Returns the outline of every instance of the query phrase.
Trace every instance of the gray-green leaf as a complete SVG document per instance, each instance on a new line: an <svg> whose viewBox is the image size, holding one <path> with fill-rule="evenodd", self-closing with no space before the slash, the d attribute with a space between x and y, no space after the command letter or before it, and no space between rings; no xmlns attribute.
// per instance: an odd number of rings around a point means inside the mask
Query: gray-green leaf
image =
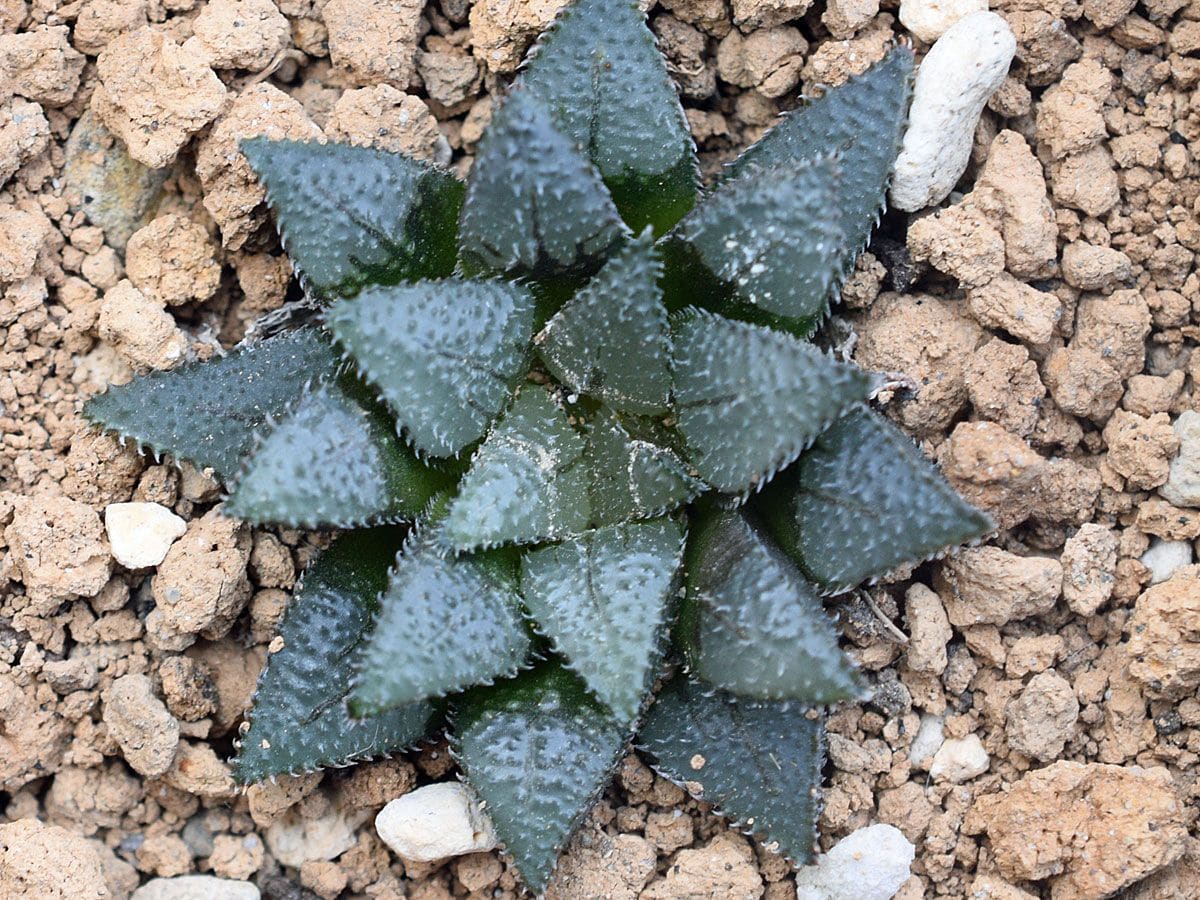
<svg viewBox="0 0 1200 900"><path fill-rule="evenodd" d="M769 328L733 321L708 312L690 309L673 319L675 395L679 429L691 450L691 460L704 481L724 492L741 495L762 487L778 470L795 460L806 446L846 409L867 398L873 379L853 365L838 362L807 343Z"/></svg>
<svg viewBox="0 0 1200 900"><path fill-rule="evenodd" d="M266 189L268 201L274 212L285 248L307 287L319 297L351 296L366 284L394 284L404 280L448 275L454 269L457 225L465 187L449 174L398 154L334 143L322 144L260 138L246 139L240 146Z"/></svg>
<svg viewBox="0 0 1200 900"><path fill-rule="evenodd" d="M498 835L527 885L538 895L544 891L556 862L557 855L607 782L625 746L626 733L603 706L591 697L575 676L550 662L507 682L468 692L456 706L453 742L467 780L484 803Z"/></svg>
<svg viewBox="0 0 1200 900"><path fill-rule="evenodd" d="M713 803L721 814L779 846L780 852L797 864L810 863L814 853L824 750L822 720L801 705L737 697L701 684L679 675L660 692L638 734L637 745L652 757L656 769L700 799Z"/></svg>
<svg viewBox="0 0 1200 900"><path fill-rule="evenodd" d="M668 319L658 286L662 268L648 230L622 247L585 286L550 319L535 340L540 354L550 372L565 385L623 412L646 415L661 414L667 411L671 387Z"/></svg>
<svg viewBox="0 0 1200 900"><path fill-rule="evenodd" d="M586 149L601 173L626 221L637 231L651 223L660 235L670 228L694 203L697 191L697 164L690 129L662 56L635 0L576 0L563 9L526 64L519 84L542 99L571 140Z"/></svg>
<svg viewBox="0 0 1200 900"><path fill-rule="evenodd" d="M501 550L461 557L442 557L433 538L419 537L400 553L379 601L382 610L359 655L351 708L355 714L370 713L443 695L514 673L526 658L532 645L522 616L515 572Z"/></svg>
<svg viewBox="0 0 1200 900"><path fill-rule="evenodd" d="M339 538L304 574L301 586L287 609L280 630L281 648L269 656L266 669L261 675L249 719L250 725L234 767L239 782L251 783L279 774L304 772L348 763L405 749L427 734L436 714L433 705L424 701L358 720L349 719L344 702L350 690L350 670L343 664L369 631L377 594L386 582L387 568L403 537L403 530L389 527L348 533Z"/></svg>
<svg viewBox="0 0 1200 900"><path fill-rule="evenodd" d="M762 499L762 510L775 537L809 577L831 592L847 589L905 564L916 562L956 545L979 538L995 527L987 515L964 502L906 435L881 416L865 407L856 408L824 432L791 472Z"/></svg>
<svg viewBox="0 0 1200 900"><path fill-rule="evenodd" d="M468 273L507 273L542 277L584 273L593 270L627 231L598 172L569 138L560 132L541 103L525 91L514 90L496 113L480 144L469 177L460 230L460 259Z"/></svg>
<svg viewBox="0 0 1200 900"><path fill-rule="evenodd" d="M114 386L85 403L84 415L91 421L160 453L169 453L177 460L190 462L201 468L210 467L225 481L237 472L240 461L252 450L268 420L282 416L301 393L306 383L320 384L334 377L339 365L337 354L317 328L303 328L240 346L221 357L139 377L125 385Z"/></svg>
<svg viewBox="0 0 1200 900"><path fill-rule="evenodd" d="M738 511L717 511L701 517L690 535L686 563L686 597L679 627L692 670L706 681L738 695L766 700L798 700L808 704L828 704L857 697L862 692L853 667L838 647L838 632L825 613L817 593L788 558Z"/></svg>
<svg viewBox="0 0 1200 900"><path fill-rule="evenodd" d="M504 281L449 279L388 287L368 288L352 299L334 304L325 319L338 341L348 349L365 377L377 386L417 450L436 456L455 455L481 436L527 371L533 319L533 297L521 286Z"/></svg>
<svg viewBox="0 0 1200 900"><path fill-rule="evenodd" d="M678 524L669 518L597 529L557 544L531 550L522 558L521 587L527 608L554 646L595 695L624 722L632 722L640 710L661 657L663 632L680 562L683 532Z"/></svg>

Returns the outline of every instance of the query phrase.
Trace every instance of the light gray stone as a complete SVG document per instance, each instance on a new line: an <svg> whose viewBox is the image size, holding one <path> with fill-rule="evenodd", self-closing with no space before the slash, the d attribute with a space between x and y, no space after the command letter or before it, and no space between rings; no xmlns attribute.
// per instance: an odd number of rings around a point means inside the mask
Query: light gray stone
<svg viewBox="0 0 1200 900"><path fill-rule="evenodd" d="M467 786L456 781L428 785L389 802L376 817L375 824L379 836L402 859L427 862L493 849L498 842L490 821Z"/></svg>
<svg viewBox="0 0 1200 900"><path fill-rule="evenodd" d="M1167 482L1158 489L1159 494L1175 506L1200 507L1200 413L1189 410L1180 414L1173 424L1173 428L1180 441L1180 450L1171 463Z"/></svg>

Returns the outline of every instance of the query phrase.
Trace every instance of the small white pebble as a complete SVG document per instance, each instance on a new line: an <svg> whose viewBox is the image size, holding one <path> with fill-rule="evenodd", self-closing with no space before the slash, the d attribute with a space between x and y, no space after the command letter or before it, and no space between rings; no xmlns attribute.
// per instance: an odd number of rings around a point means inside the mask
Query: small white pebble
<svg viewBox="0 0 1200 900"><path fill-rule="evenodd" d="M846 836L818 859L815 865L800 868L796 874L797 900L890 900L910 876L910 867L915 855L915 846L893 825L877 824L857 830Z"/></svg>
<svg viewBox="0 0 1200 900"><path fill-rule="evenodd" d="M173 543L186 532L186 524L183 519L159 504L147 502L112 503L106 507L104 515L105 527L113 555L117 562L131 570L153 567L161 563Z"/></svg>
<svg viewBox="0 0 1200 900"><path fill-rule="evenodd" d="M490 850L497 846L497 839L490 820L467 785L454 781L428 785L389 802L375 819L375 826L380 838L402 859L425 862Z"/></svg>
<svg viewBox="0 0 1200 900"><path fill-rule="evenodd" d="M979 737L973 733L963 738L951 739L946 740L934 756L930 772L931 778L958 783L967 781L987 771L990 764L990 759Z"/></svg>
<svg viewBox="0 0 1200 900"><path fill-rule="evenodd" d="M1193 550L1191 542L1155 539L1139 560L1151 571L1151 584L1157 584L1167 581L1179 567L1191 565L1193 558Z"/></svg>

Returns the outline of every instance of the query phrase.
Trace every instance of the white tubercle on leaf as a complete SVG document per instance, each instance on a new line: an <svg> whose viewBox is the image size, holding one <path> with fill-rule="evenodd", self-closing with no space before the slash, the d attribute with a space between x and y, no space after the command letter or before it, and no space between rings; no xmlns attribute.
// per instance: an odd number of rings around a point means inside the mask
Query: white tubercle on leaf
<svg viewBox="0 0 1200 900"><path fill-rule="evenodd" d="M910 876L910 866L915 856L915 848L896 827L885 824L878 824L856 830L841 840L827 853L819 857L816 865L799 868L796 877L797 897L801 900L890 900Z"/></svg>
<svg viewBox="0 0 1200 900"><path fill-rule="evenodd" d="M104 515L105 527L114 558L123 566L131 570L147 568L159 565L174 542L186 532L186 522L167 508L156 503L144 502L112 503L106 507Z"/></svg>
<svg viewBox="0 0 1200 900"><path fill-rule="evenodd" d="M404 860L429 862L470 853L492 850L498 844L491 822L468 787L460 782L441 782L422 787L388 803L376 818L375 825L380 838Z"/></svg>
<svg viewBox="0 0 1200 900"><path fill-rule="evenodd" d="M1016 40L1007 22L995 13L980 11L960 19L939 38L921 64L917 74L907 130L896 166L890 193L892 205L906 211L916 211L940 202L948 195L964 171L969 160L974 131L984 105L1005 78L1016 49Z"/></svg>

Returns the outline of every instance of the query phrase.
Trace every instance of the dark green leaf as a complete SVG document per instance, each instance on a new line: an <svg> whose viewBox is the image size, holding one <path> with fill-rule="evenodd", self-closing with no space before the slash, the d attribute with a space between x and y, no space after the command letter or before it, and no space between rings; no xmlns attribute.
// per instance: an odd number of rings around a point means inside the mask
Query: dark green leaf
<svg viewBox="0 0 1200 900"><path fill-rule="evenodd" d="M404 280L448 275L454 268L457 224L465 187L449 174L397 154L334 143L320 144L252 137L240 146L265 188L287 252L307 287L319 297L351 296L366 284L394 284Z"/></svg>
<svg viewBox="0 0 1200 900"><path fill-rule="evenodd" d="M474 456L440 531L449 546L459 551L508 543L526 543L559 538L582 532L589 522L588 469L583 460L584 440L571 426L564 412L544 388L526 384L510 408L495 425Z"/></svg>
<svg viewBox="0 0 1200 900"><path fill-rule="evenodd" d="M670 240L690 245L701 262L727 286L729 301L721 309L732 316L781 325L806 338L826 314L834 284L844 263L838 191L841 174L833 157L825 156L786 167L748 170L742 177L725 182L677 225ZM668 248L668 256L680 264L694 263L695 257L680 248Z"/></svg>
<svg viewBox="0 0 1200 900"><path fill-rule="evenodd" d="M907 436L880 415L860 406L825 431L792 471L762 499L762 510L775 537L809 577L831 591L846 589L905 564L916 562L956 545L976 539L996 527L990 518L961 499Z"/></svg>
<svg viewBox="0 0 1200 900"><path fill-rule="evenodd" d="M824 754L822 721L800 705L736 697L678 675L657 697L637 737L638 746L651 756L658 771L699 798L714 804L720 813L778 845L780 852L799 865L813 859L819 805L818 800Z"/></svg>
<svg viewBox="0 0 1200 900"><path fill-rule="evenodd" d="M661 639L680 561L683 535L680 526L669 518L654 521L601 528L563 542L530 551L522 558L521 587L527 608L556 649L588 686L622 721L632 722L637 716L661 658Z"/></svg>
<svg viewBox="0 0 1200 900"><path fill-rule="evenodd" d="M666 447L631 436L614 415L599 416L589 425L586 458L591 471L590 492L592 523L598 526L655 517L684 505L703 491L704 485L693 476L681 459Z"/></svg>
<svg viewBox="0 0 1200 900"><path fill-rule="evenodd" d="M280 630L282 648L269 656L254 698L249 727L234 768L239 782L252 783L282 773L298 773L348 763L405 749L427 735L436 711L429 702L417 703L356 721L349 718L344 702L350 690L350 670L344 663L369 631L377 595L386 583L387 569L404 535L398 528L381 528L344 534L309 568L286 612Z"/></svg>
<svg viewBox="0 0 1200 900"><path fill-rule="evenodd" d="M496 113L480 144L468 178L467 196L461 219L460 258L469 273L508 273L548 277L592 271L626 231L608 191L594 167L556 127L542 104L524 91L514 90Z"/></svg>
<svg viewBox="0 0 1200 900"><path fill-rule="evenodd" d="M299 527L347 527L413 518L423 511L432 497L452 483L447 474L422 464L398 439L388 418L375 406L353 396L342 383L326 383L305 393L295 407L268 433L244 465L226 507L230 514L254 523L275 523Z"/></svg>
<svg viewBox="0 0 1200 900"><path fill-rule="evenodd" d="M225 480L237 473L239 462L251 449L269 419L281 416L295 401L307 381L317 385L333 377L339 365L336 352L316 328L303 328L254 343L241 345L225 356L139 377L128 384L110 387L106 393L89 399L83 413L90 420L157 453L169 453L177 460L190 462L201 468L210 467Z"/></svg>
<svg viewBox="0 0 1200 900"><path fill-rule="evenodd" d="M357 362L363 375L377 386L417 450L437 456L454 455L481 436L527 371L533 318L533 298L523 287L503 281L449 279L389 287L368 288L354 298L337 303L327 313L328 326Z"/></svg>
<svg viewBox="0 0 1200 900"><path fill-rule="evenodd" d="M624 412L648 415L667 412L671 386L668 320L657 283L662 271L649 230L620 249L590 281L552 317L535 339L540 354L552 374L565 385Z"/></svg>
<svg viewBox="0 0 1200 900"><path fill-rule="evenodd" d="M697 191L697 166L691 133L662 56L635 0L576 0L565 7L526 63L520 84L541 98L574 143L586 148L610 189L625 220L637 231L649 223L661 234L670 228L694 203Z"/></svg>
<svg viewBox="0 0 1200 900"><path fill-rule="evenodd" d="M692 310L676 317L673 323L675 363L674 374L678 427L691 451L691 459L701 478L719 490L740 495L762 487L779 469L793 461L814 438L851 405L867 398L873 380L858 368L837 361L796 338L767 328L729 320L704 311Z"/></svg>
<svg viewBox="0 0 1200 900"><path fill-rule="evenodd" d="M379 599L382 611L359 656L351 707L354 714L369 713L438 696L515 673L528 655L531 643L521 612L516 573L496 551L461 557L442 557L432 538L418 538L398 556L387 587Z"/></svg>
<svg viewBox="0 0 1200 900"><path fill-rule="evenodd" d="M485 805L497 833L527 885L538 895L544 890L555 865L557 855L606 784L625 746L626 733L601 704L594 700L572 674L549 662L510 681L468 692L456 707L453 741L467 780Z"/></svg>
<svg viewBox="0 0 1200 900"><path fill-rule="evenodd" d="M729 166L726 179L752 177L755 170L794 169L798 164L837 153L840 171L834 204L840 212L842 272L849 271L860 249L865 245L885 201L885 195L904 132L911 91L913 56L911 48L897 45L880 63L843 85L827 90L820 98L790 114Z"/></svg>
<svg viewBox="0 0 1200 900"><path fill-rule="evenodd" d="M692 670L705 681L742 696L768 700L797 700L810 704L826 704L856 698L861 692L853 667L838 647L838 632L824 611L817 593L783 553L738 512L720 511L701 517L690 536L687 555L687 594L679 626Z"/></svg>

